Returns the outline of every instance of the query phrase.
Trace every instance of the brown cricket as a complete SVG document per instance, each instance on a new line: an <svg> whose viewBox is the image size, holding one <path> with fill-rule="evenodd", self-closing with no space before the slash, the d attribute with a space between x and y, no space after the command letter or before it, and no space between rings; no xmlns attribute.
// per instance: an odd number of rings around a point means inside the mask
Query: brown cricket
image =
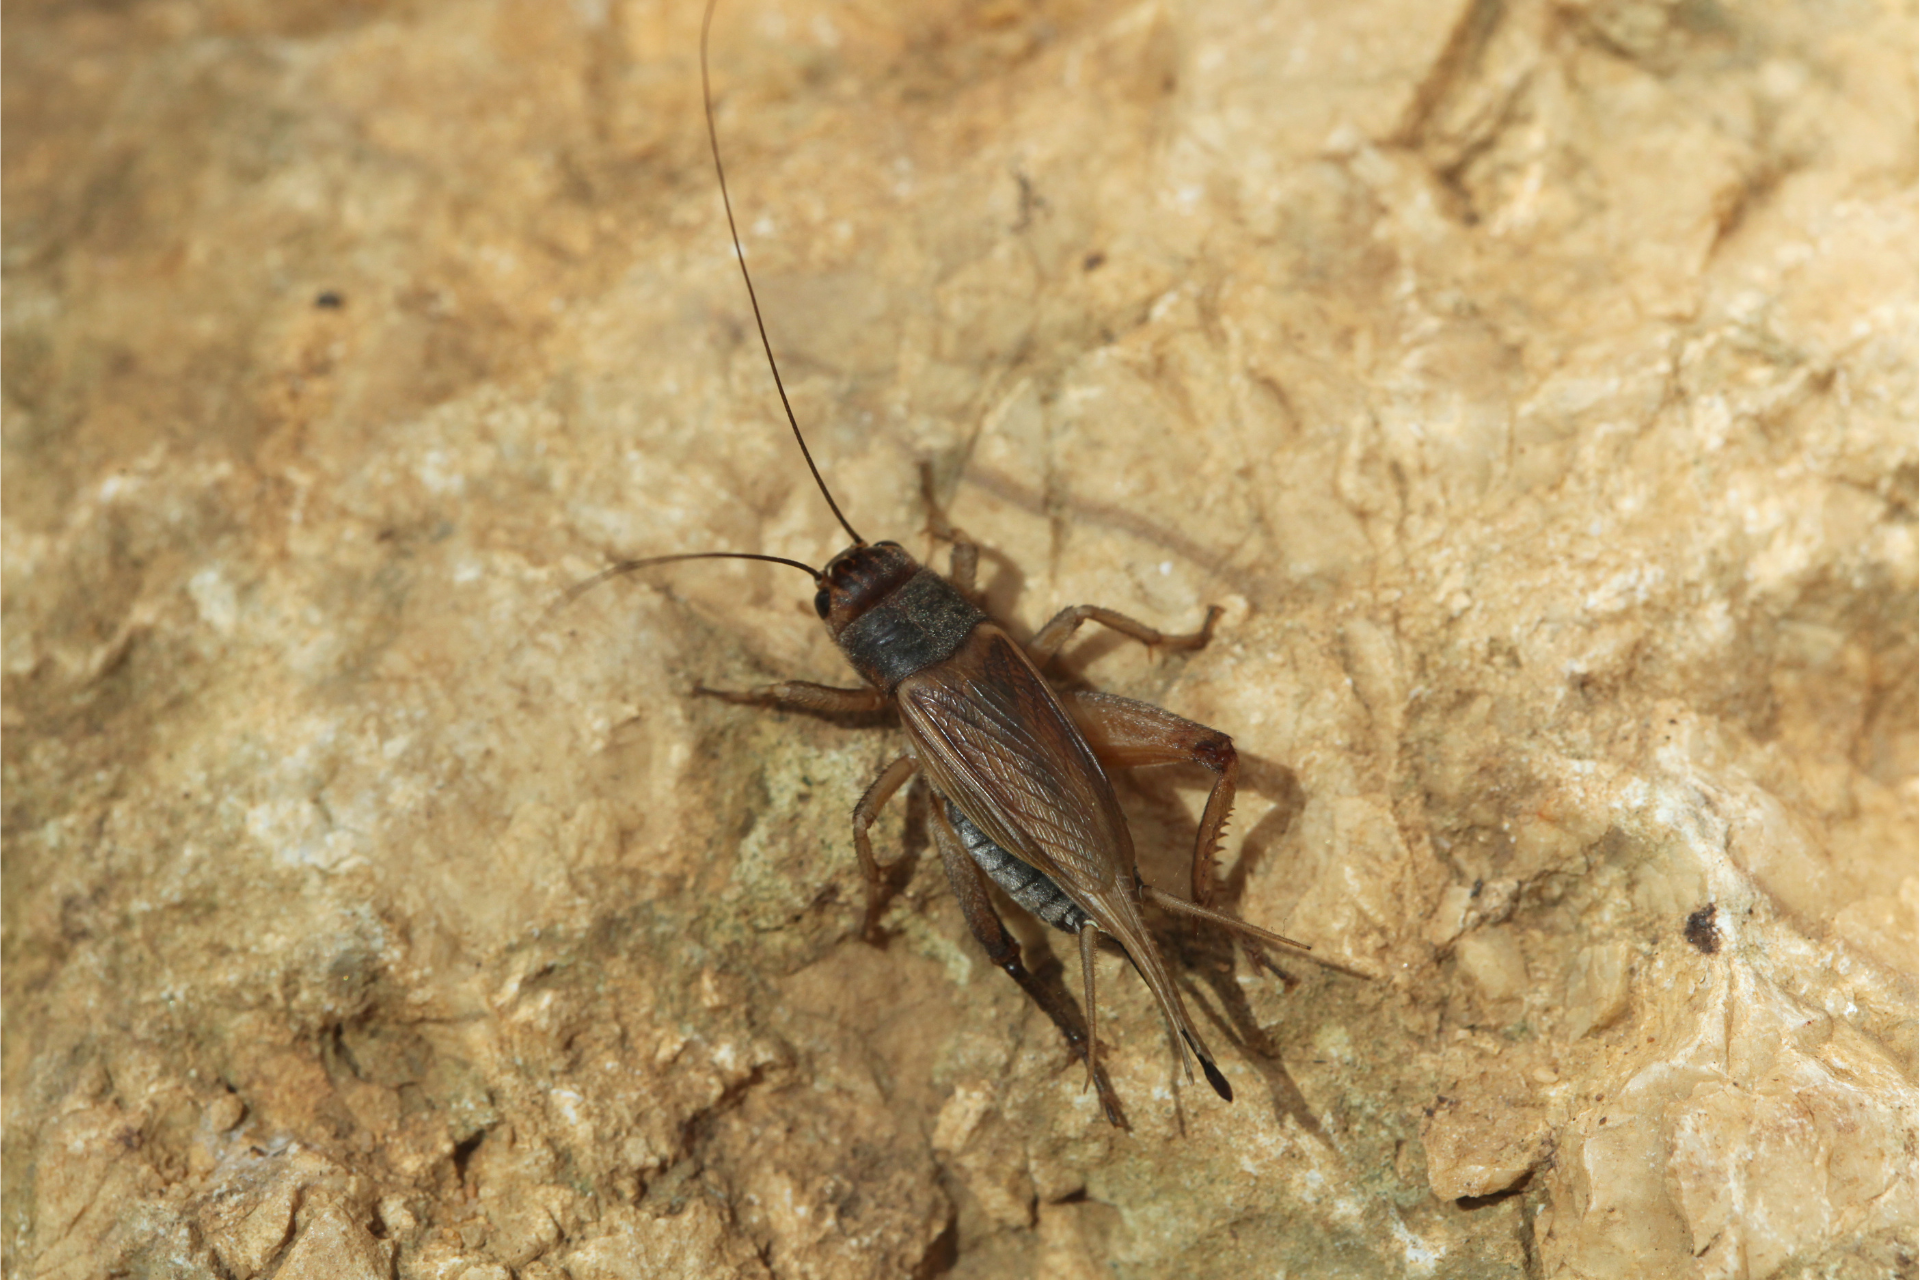
<svg viewBox="0 0 1920 1280"><path fill-rule="evenodd" d="M672 555L619 562L570 590L562 604L610 577L683 560L738 558L790 565L816 580L815 609L865 686L847 689L791 680L720 698L827 714L897 710L909 749L882 770L852 811L853 838L867 886L866 936L873 938L883 882L868 833L880 809L917 772L924 772L937 801L930 815L933 838L970 928L994 964L1009 974L1061 1030L1075 1056L1083 1058L1109 1121L1124 1127L1123 1112L1097 1057L1094 947L1102 934L1116 941L1155 997L1172 1032L1189 1080L1195 1057L1212 1089L1229 1102L1233 1097L1141 916L1142 903L1214 923L1261 942L1304 950L1305 946L1211 908L1214 856L1235 795L1238 756L1229 735L1145 703L1108 694L1056 690L1042 673L1069 637L1089 619L1156 649L1198 649L1207 643L1220 610L1211 607L1198 631L1172 636L1108 609L1082 604L1062 610L1023 646L974 604L977 547L948 521L933 496L930 467L921 467L931 535L951 545L950 571L944 578L892 541L867 542L846 519L813 461L784 388L738 237L714 122L706 53L715 0L708 0L701 32L702 93L709 141L727 220L761 341L792 433L828 506L854 543L820 569L778 556L728 551ZM1193 848L1191 901L1171 895L1139 880L1132 837L1106 770L1183 762L1199 763L1215 775ZM1043 921L1079 939L1086 1008L1084 1029L1073 1008L1028 971L990 896L989 880Z"/></svg>

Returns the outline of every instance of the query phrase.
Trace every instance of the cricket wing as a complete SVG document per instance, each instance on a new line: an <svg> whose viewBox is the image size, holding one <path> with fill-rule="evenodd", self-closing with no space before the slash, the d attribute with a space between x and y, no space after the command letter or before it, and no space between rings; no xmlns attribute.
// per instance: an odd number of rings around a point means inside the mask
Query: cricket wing
<svg viewBox="0 0 1920 1280"><path fill-rule="evenodd" d="M1046 874L1124 948L1186 1050L1198 1058L1212 1088L1230 1101L1232 1093L1186 1010L1181 995L1137 911L1132 840L1110 782L1076 725L1025 653L992 623L980 623L947 661L929 666L901 681L894 692L904 725L933 787L1004 850Z"/></svg>
<svg viewBox="0 0 1920 1280"><path fill-rule="evenodd" d="M999 846L1050 876L1075 899L1103 916L1097 905L1114 894L1124 875L1130 882L1134 861L1130 835L1111 784L1076 725L1022 650L996 626L982 622L950 659L909 676L895 690L899 709L929 779Z"/></svg>

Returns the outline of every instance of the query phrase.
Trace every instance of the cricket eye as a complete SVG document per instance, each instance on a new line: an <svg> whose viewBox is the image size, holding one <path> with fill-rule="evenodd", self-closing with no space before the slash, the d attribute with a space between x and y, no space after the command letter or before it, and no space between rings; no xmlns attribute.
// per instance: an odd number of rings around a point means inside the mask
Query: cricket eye
<svg viewBox="0 0 1920 1280"><path fill-rule="evenodd" d="M814 601L814 606L817 614L823 620L827 618L830 608L830 599L829 592L823 588L817 592Z"/></svg>

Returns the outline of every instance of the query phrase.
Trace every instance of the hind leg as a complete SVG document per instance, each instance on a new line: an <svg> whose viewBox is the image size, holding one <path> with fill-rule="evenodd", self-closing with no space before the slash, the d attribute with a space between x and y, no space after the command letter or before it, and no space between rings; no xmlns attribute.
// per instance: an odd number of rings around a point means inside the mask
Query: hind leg
<svg viewBox="0 0 1920 1280"><path fill-rule="evenodd" d="M1235 932L1249 961L1257 967L1271 967L1271 962L1251 940L1307 951L1306 946L1212 909L1215 857L1236 791L1237 754L1228 735L1148 704L1108 694L1078 691L1061 697L1102 765L1127 768L1174 763L1197 763L1217 774L1198 829L1191 871L1191 901L1184 901L1143 884L1142 898L1174 913L1205 920Z"/></svg>
<svg viewBox="0 0 1920 1280"><path fill-rule="evenodd" d="M935 841L968 926L993 963L1009 975L1052 1021L1066 1039L1073 1056L1088 1063L1097 1094L1108 1121L1121 1129L1129 1128L1116 1093L1091 1052L1086 1028L1059 985L1043 982L1023 965L1020 946L1007 930L992 903L986 876L966 853L939 803L931 816Z"/></svg>
<svg viewBox="0 0 1920 1280"><path fill-rule="evenodd" d="M1215 856L1236 794L1237 754L1229 735L1142 702L1100 692L1062 693L1062 699L1099 760L1110 767L1130 768L1173 763L1197 763L1216 774L1197 833L1191 875L1193 901L1204 908L1212 906Z"/></svg>

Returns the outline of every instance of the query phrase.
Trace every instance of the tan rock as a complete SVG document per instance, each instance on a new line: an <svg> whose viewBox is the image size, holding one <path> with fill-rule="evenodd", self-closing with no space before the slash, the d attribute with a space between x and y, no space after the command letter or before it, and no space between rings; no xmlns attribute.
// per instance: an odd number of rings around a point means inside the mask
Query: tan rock
<svg viewBox="0 0 1920 1280"><path fill-rule="evenodd" d="M875 846L897 865L884 947L864 943L847 814L898 735L691 696L781 678L850 680L790 569L706 563L610 583L550 616L564 590L617 557L728 548L822 560L844 544L786 437L725 238L697 103L698 6L439 0L388 8L231 2L10 11L4 65L0 584L5 822L0 1269L9 1275L812 1276L915 1274L1746 1276L1897 1273L1915 1235L1916 707L1914 20L1906 10L1620 3L911 5L721 0L712 70L745 248L808 440L859 529L926 553L917 464L981 543L988 604L1018 633L1081 601L1175 628L1226 607L1207 650L1162 656L1089 635L1066 654L1064 678L1158 703L1235 736L1242 786L1220 873L1226 902L1315 949L1260 971L1203 929L1160 932L1238 1095L1230 1107L1178 1075L1152 1003L1116 957L1103 961L1101 1037L1133 1131L1105 1126L1060 1038L967 936L911 796L882 815ZM1183 887L1201 779L1170 769L1122 787L1145 876ZM1030 962L1074 961L1071 941L1014 921Z"/></svg>
<svg viewBox="0 0 1920 1280"><path fill-rule="evenodd" d="M373 1237L362 1222L356 1221L339 1205L328 1203L317 1206L306 1218L275 1275L290 1280L378 1280L392 1273L391 1247Z"/></svg>

